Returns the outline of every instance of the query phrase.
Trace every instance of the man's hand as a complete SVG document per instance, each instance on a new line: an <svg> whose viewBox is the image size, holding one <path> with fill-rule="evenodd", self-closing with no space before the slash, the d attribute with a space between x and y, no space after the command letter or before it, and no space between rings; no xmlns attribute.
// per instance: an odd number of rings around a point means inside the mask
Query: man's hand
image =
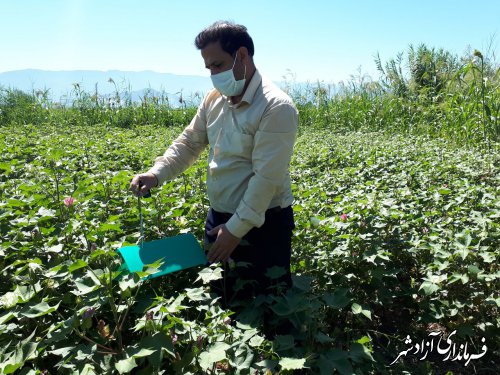
<svg viewBox="0 0 500 375"><path fill-rule="evenodd" d="M130 189L136 196L141 197L145 195L150 189L158 185L158 181L156 176L152 173L145 173L134 176L130 184ZM142 186L139 185L142 183Z"/></svg>
<svg viewBox="0 0 500 375"><path fill-rule="evenodd" d="M217 235L217 239L210 249L208 253L208 260L212 263L222 261L227 261L234 250L240 242L241 239L237 237L230 233L225 224L222 224L217 226L207 233L212 236Z"/></svg>

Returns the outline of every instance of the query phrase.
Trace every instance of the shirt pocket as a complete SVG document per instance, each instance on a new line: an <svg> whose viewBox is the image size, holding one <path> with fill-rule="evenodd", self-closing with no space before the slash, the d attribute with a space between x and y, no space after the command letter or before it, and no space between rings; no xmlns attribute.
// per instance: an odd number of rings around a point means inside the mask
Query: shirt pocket
<svg viewBox="0 0 500 375"><path fill-rule="evenodd" d="M251 159L253 147L254 139L253 135L242 133L234 130L227 133L224 137L224 141L221 147L221 154L232 157L236 158Z"/></svg>

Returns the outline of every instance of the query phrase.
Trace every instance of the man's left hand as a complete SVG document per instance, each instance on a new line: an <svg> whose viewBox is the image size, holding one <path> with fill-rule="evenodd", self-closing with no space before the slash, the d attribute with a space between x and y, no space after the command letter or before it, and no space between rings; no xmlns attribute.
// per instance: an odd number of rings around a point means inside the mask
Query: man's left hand
<svg viewBox="0 0 500 375"><path fill-rule="evenodd" d="M227 261L234 250L240 242L241 239L237 237L230 233L225 224L221 224L208 231L208 234L212 236L217 235L216 241L213 244L208 253L208 259L211 263L222 261Z"/></svg>

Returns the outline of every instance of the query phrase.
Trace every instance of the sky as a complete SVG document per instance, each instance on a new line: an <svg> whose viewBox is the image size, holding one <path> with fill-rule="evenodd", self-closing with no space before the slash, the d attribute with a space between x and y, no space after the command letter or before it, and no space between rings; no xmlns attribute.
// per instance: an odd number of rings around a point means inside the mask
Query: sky
<svg viewBox="0 0 500 375"><path fill-rule="evenodd" d="M64 70L115 70L134 71L151 70L165 73L208 76L199 51L193 46L194 39L201 30L217 20L230 20L246 26L255 43L254 60L259 71L277 82L285 77L289 80L332 83L349 80L353 76L368 74L375 79L379 78L373 58L378 54L384 62L409 48L409 44L418 45L424 42L428 47L441 48L461 56L469 49L477 49L492 56L500 53L500 0L323 0L254 0L248 1L142 0L0 0L0 72L25 69Z"/></svg>

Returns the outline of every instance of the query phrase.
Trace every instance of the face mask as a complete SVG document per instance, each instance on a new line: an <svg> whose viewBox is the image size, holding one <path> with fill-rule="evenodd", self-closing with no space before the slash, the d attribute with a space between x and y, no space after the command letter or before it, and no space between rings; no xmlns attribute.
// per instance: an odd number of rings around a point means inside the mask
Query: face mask
<svg viewBox="0 0 500 375"><path fill-rule="evenodd" d="M211 79L214 87L223 95L228 96L237 96L241 94L243 90L246 80L246 65L245 68L244 79L238 81L235 79L233 70L236 61L237 53L233 64L232 68L230 69L214 75L211 75Z"/></svg>

